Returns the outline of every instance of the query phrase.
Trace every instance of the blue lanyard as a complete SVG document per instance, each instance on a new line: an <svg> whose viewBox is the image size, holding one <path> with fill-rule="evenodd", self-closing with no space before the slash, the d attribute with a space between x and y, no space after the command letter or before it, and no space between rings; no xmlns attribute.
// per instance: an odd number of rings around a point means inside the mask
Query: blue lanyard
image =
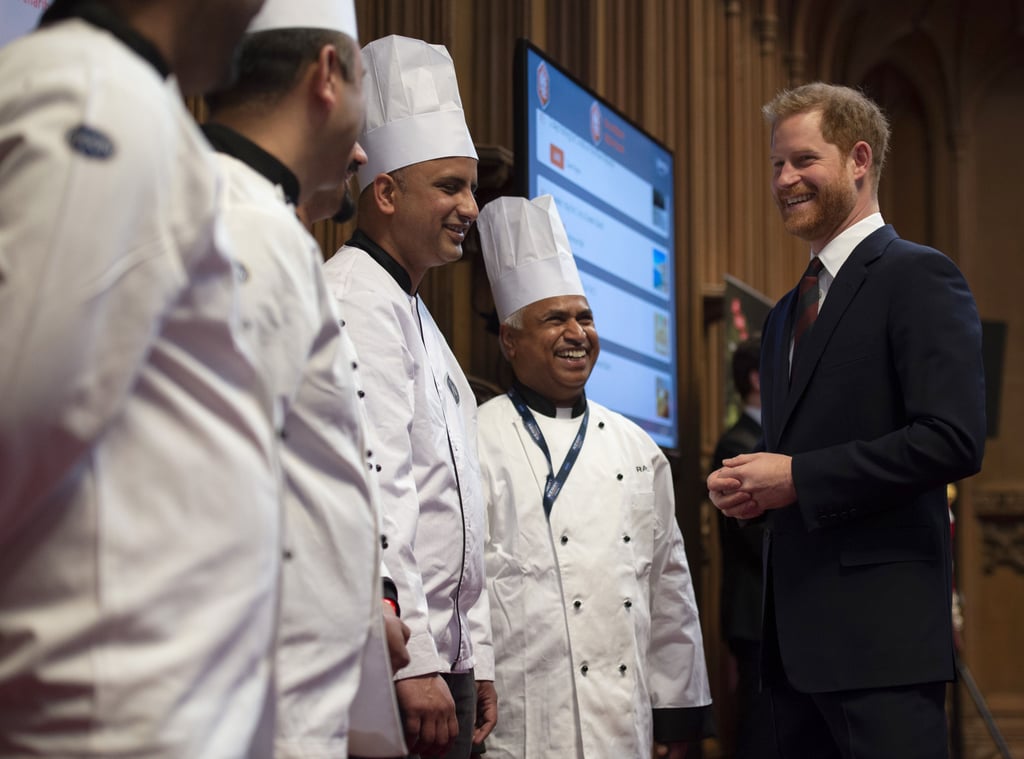
<svg viewBox="0 0 1024 759"><path fill-rule="evenodd" d="M585 411L577 434L561 466L557 476L553 473L550 453L542 432L532 413L518 392L512 386L507 394L520 416L528 432L545 456L549 470L547 475L543 498L543 505L546 517L549 518L553 505L578 457L585 437L589 416L589 403Z"/></svg>

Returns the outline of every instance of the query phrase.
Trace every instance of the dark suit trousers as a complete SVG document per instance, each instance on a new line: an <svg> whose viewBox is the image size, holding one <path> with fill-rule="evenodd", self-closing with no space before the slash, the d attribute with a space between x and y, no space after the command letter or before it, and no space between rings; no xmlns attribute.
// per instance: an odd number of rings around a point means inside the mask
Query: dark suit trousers
<svg viewBox="0 0 1024 759"><path fill-rule="evenodd" d="M737 698L737 732L734 759L778 759L770 703L767 692L761 690L759 678L760 641L735 639L727 642L736 660L738 673Z"/></svg>
<svg viewBox="0 0 1024 759"><path fill-rule="evenodd" d="M778 651L778 640L770 591L766 604L766 618L762 670L770 701L778 752L781 759L948 759L948 733L944 706L946 682L822 693L804 693L796 691L786 676ZM842 657L843 651L837 650L834 655Z"/></svg>
<svg viewBox="0 0 1024 759"><path fill-rule="evenodd" d="M769 691L780 754L783 759L947 759L949 755L944 707L946 683L941 682L890 688L817 694L798 693L787 682L774 686Z"/></svg>

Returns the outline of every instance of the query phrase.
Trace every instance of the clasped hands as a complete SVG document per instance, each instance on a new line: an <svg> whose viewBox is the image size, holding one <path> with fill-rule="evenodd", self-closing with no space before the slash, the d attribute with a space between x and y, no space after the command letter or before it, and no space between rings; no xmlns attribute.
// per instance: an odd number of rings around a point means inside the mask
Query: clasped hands
<svg viewBox="0 0 1024 759"><path fill-rule="evenodd" d="M768 510L784 507L796 502L796 493L792 477L792 457L781 454L759 452L737 456L723 461L723 466L710 474L707 480L710 501L727 516L747 520L758 517Z"/></svg>

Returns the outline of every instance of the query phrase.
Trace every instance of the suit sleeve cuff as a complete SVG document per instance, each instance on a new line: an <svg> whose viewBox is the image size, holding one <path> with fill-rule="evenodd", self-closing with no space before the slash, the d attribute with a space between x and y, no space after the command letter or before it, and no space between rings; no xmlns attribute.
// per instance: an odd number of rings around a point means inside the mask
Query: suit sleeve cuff
<svg viewBox="0 0 1024 759"><path fill-rule="evenodd" d="M653 710L654 741L661 743L682 742L690 742L717 735L712 706L709 704L705 706L686 708L662 708Z"/></svg>

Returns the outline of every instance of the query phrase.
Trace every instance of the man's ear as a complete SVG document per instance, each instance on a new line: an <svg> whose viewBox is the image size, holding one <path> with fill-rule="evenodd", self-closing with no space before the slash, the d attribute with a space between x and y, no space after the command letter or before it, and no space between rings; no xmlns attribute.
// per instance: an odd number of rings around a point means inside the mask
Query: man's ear
<svg viewBox="0 0 1024 759"><path fill-rule="evenodd" d="M871 146L866 141L859 141L854 146L850 154L850 158L853 164L853 177L858 180L863 179L872 168L872 163L873 155Z"/></svg>
<svg viewBox="0 0 1024 759"><path fill-rule="evenodd" d="M392 175L385 173L380 173L374 179L372 185L367 188L373 195L374 203L380 212L387 215L393 215L396 211L396 196L399 190L398 185L395 179Z"/></svg>
<svg viewBox="0 0 1024 759"><path fill-rule="evenodd" d="M516 351L516 330L503 323L499 325L499 346L504 357L511 362L515 355Z"/></svg>
<svg viewBox="0 0 1024 759"><path fill-rule="evenodd" d="M315 95L319 101L333 105L338 101L342 81L340 65L336 47L332 44L325 44L321 48L313 65L312 88Z"/></svg>

